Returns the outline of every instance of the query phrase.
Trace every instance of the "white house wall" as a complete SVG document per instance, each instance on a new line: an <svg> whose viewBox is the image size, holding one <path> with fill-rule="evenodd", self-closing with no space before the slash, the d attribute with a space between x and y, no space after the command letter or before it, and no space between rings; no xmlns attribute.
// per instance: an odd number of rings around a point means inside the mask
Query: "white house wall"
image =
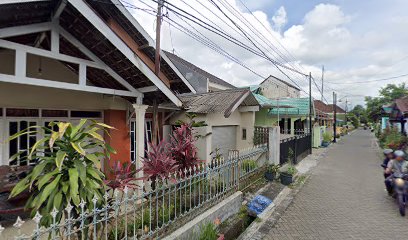
<svg viewBox="0 0 408 240"><path fill-rule="evenodd" d="M210 134L206 137L198 140L197 145L200 149L198 153L200 159L211 159L210 153L214 149L211 149L211 132L213 126L237 126L237 132L236 136L237 150L247 148L253 146L254 129L255 119L255 112L243 112L235 111L227 118L224 117L222 113L198 114L194 121L205 121L208 125L208 127L200 129L199 132L200 135ZM170 118L170 124L174 124L178 120L189 121L184 112L179 112ZM242 140L242 129L245 128L247 133L246 140ZM206 148L205 150L201 148Z"/></svg>
<svg viewBox="0 0 408 240"><path fill-rule="evenodd" d="M8 83L0 83L0 107L32 108L70 109L75 110L98 110L111 109L126 110L127 103L123 98L94 93L90 93L84 92L42 87Z"/></svg>

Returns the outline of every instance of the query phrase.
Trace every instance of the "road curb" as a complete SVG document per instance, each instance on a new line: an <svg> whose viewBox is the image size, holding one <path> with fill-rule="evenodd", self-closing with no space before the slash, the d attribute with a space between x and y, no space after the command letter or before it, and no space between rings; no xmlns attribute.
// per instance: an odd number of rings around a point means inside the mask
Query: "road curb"
<svg viewBox="0 0 408 240"><path fill-rule="evenodd" d="M298 192L302 189L311 176L311 174L321 160L329 150L333 148L331 145L330 147L326 148L321 152L316 155L310 155L300 163L306 164L306 161L312 162L309 165L309 169L303 174L299 175L298 180L302 180L291 187L287 186L282 190L274 200L272 204L261 213L258 217L260 221L255 221L236 239L241 240L259 240L264 238L269 233L270 229L274 226L281 216L290 205L293 201Z"/></svg>

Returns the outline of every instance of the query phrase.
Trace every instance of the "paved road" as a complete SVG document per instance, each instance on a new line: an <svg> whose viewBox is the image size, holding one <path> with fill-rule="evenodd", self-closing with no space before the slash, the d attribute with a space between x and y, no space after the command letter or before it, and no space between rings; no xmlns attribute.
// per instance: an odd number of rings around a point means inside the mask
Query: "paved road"
<svg viewBox="0 0 408 240"><path fill-rule="evenodd" d="M372 147L372 136L368 131L358 130L331 149L325 158L321 159L319 165L314 169L311 177L300 191L286 211L269 233L265 239L277 239L281 240L292 239L400 239L408 239L408 217L403 218L399 214L395 201L386 194L383 185L383 179L380 167L380 161L378 157L378 150Z"/></svg>

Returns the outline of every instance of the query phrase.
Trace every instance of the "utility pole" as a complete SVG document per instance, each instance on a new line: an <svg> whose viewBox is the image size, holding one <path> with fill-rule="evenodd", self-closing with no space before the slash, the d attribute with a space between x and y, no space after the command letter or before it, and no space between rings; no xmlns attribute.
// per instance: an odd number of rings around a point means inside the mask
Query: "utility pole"
<svg viewBox="0 0 408 240"><path fill-rule="evenodd" d="M321 100L323 103L324 97L324 82L323 84L324 78L324 64L322 67L322 74L321 78L322 84L321 91L322 89L321 93L322 95L321 96Z"/></svg>
<svg viewBox="0 0 408 240"><path fill-rule="evenodd" d="M312 147L312 144L313 136L312 125L312 114L313 110L312 103L312 92L311 94L312 88L312 76L310 71L309 74L309 125L310 143ZM311 146L310 149L310 155L312 152L312 148Z"/></svg>
<svg viewBox="0 0 408 240"><path fill-rule="evenodd" d="M160 40L161 34L160 36L161 31L162 15L163 0L158 0L158 6L156 20L156 42L155 61L155 73L158 77L159 76L160 70Z"/></svg>
<svg viewBox="0 0 408 240"><path fill-rule="evenodd" d="M348 115L347 117L348 107L348 100L346 97L345 105L346 103L345 108L345 116L346 126L348 122Z"/></svg>
<svg viewBox="0 0 408 240"><path fill-rule="evenodd" d="M158 6L156 20L156 36L155 67L155 73L157 77L159 77L160 69L160 50L161 32L162 16L163 0L158 0ZM158 123L158 104L156 100L154 100L153 102L153 106L152 137L152 141L155 145L156 144L158 143L158 134L159 136L158 128L159 130Z"/></svg>
<svg viewBox="0 0 408 240"><path fill-rule="evenodd" d="M334 119L333 129L334 131L334 139L333 141L335 144L337 140L336 139L337 131L336 127L337 129L337 115L336 117L337 111L337 96L335 92L333 92L333 103Z"/></svg>

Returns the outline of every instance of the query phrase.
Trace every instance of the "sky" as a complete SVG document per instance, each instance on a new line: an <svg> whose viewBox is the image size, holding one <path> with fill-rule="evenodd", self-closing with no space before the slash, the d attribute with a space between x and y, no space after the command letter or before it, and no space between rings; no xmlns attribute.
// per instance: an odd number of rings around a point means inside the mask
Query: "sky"
<svg viewBox="0 0 408 240"><path fill-rule="evenodd" d="M244 29L253 41L249 42L238 29L208 0L173 0L169 2L204 21L220 28L225 33L255 49L254 43L267 54L268 58L305 73L311 73L321 90L322 65L325 69L323 93L325 101L332 102L333 91L337 91L338 99L347 97L352 106L364 103L364 96L376 96L379 89L389 83L400 83L408 81L408 77L384 81L378 81L365 83L361 82L408 74L408 13L408 0L329 0L325 1L311 0L214 0L234 22ZM199 26L192 24L198 31L198 33L165 6L164 11L171 20L188 28L196 34L201 34L253 71L250 71L218 53L170 25L165 16L161 31L161 48L170 51L230 83L239 87L258 84L267 76L274 75L290 83L293 81L303 89L303 96L308 92L308 78L289 70L282 69L289 78L281 73L271 62L240 47ZM151 36L155 39L155 17L144 10L134 8L157 9L156 3L152 0L125 0L121 1ZM320 99L322 95L314 83L312 93L315 98Z"/></svg>

